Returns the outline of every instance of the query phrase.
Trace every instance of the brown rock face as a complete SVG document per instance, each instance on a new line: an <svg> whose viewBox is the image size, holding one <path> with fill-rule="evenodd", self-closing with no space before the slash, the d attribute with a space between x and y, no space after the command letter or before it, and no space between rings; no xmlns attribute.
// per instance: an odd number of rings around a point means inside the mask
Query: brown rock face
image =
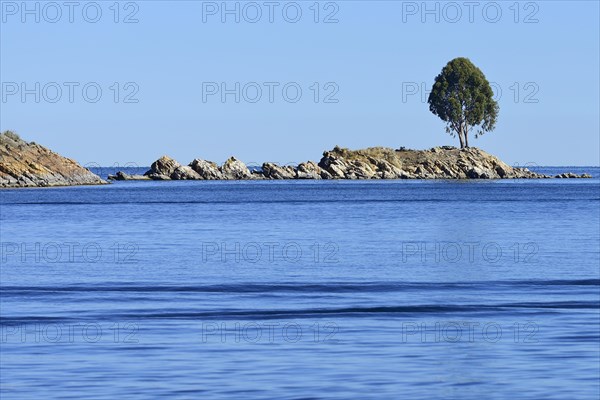
<svg viewBox="0 0 600 400"><path fill-rule="evenodd" d="M251 173L244 163L234 157L229 158L220 168L216 163L200 159L195 159L187 166L183 166L173 159L167 156L163 156L152 164L150 169L144 175L149 178L155 180L234 180L257 179Z"/></svg>
<svg viewBox="0 0 600 400"><path fill-rule="evenodd" d="M220 170L223 176L223 179L234 180L240 180L251 179L251 174L248 168L243 162L239 160L234 157L230 157L221 167Z"/></svg>
<svg viewBox="0 0 600 400"><path fill-rule="evenodd" d="M311 161L307 161L307 162L299 164L297 170L297 179L328 179L331 177L329 173L321 169L315 162Z"/></svg>
<svg viewBox="0 0 600 400"><path fill-rule="evenodd" d="M165 155L160 158L153 163L152 164L149 171L147 171L144 175L156 180L166 180L170 179L177 169L183 167L178 162L171 158Z"/></svg>
<svg viewBox="0 0 600 400"><path fill-rule="evenodd" d="M172 174L170 175L171 179L178 180L196 180L201 179L201 176L189 166L181 166L177 168L176 168Z"/></svg>
<svg viewBox="0 0 600 400"><path fill-rule="evenodd" d="M388 148L371 148L354 151L337 147L330 151L325 152L318 166L331 175L332 179L495 179L518 178L548 178L550 177L532 172L524 168L514 168L506 164L497 158L477 148L458 149L454 148L434 148L430 150L395 150Z"/></svg>
<svg viewBox="0 0 600 400"><path fill-rule="evenodd" d="M291 166L280 166L273 163L267 162L262 164L262 171L264 176L269 179L296 179L297 175L296 174L296 169Z"/></svg>
<svg viewBox="0 0 600 400"><path fill-rule="evenodd" d="M13 133L1 133L0 138L0 187L39 187L106 184L107 182L80 165L76 161L61 156L38 144L25 142Z"/></svg>
<svg viewBox="0 0 600 400"><path fill-rule="evenodd" d="M200 159L195 159L188 165L200 175L200 179L211 180L217 180L224 179L222 175L217 164L213 162Z"/></svg>

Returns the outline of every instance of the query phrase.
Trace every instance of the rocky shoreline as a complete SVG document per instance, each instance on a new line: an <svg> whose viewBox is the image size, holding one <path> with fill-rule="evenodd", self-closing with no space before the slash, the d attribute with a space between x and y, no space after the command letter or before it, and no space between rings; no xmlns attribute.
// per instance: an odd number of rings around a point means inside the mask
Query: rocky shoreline
<svg viewBox="0 0 600 400"><path fill-rule="evenodd" d="M536 179L559 178L591 178L589 174L578 175L571 173L564 173L553 177L533 172L525 168L511 167L494 156L476 148L460 149L448 146L433 148L429 150L418 150L396 149L378 147L361 150L352 150L336 147L332 150L324 152L320 162L309 161L301 163L297 166L282 166L266 161L259 170L251 170L241 161L232 156L221 166L213 162L197 158L186 166L179 163L168 156L164 156L154 162L144 175L129 175L121 171L114 175L109 176L109 180L257 180L328 179Z"/></svg>
<svg viewBox="0 0 600 400"><path fill-rule="evenodd" d="M438 147L427 150L396 149L376 147L359 150L351 150L337 147L324 153L319 162L307 161L295 166L283 166L267 161L259 168L249 168L237 158L231 157L221 165L202 159L195 159L185 166L166 155L152 163L150 169L142 175L129 175L122 171L108 177L109 180L294 180L298 179L319 180L346 179L350 180L365 179L534 179L557 178L591 178L589 174L578 175L566 172L552 177L530 171L525 168L511 167L494 156L476 148L459 149L451 146ZM0 134L0 188L25 187L40 187L107 184L107 182L73 160L63 157L36 143L24 141L11 131Z"/></svg>
<svg viewBox="0 0 600 400"><path fill-rule="evenodd" d="M80 165L74 160L63 157L36 143L24 141L11 131L0 134L0 187L6 188L21 187L42 187L107 184L107 182Z"/></svg>

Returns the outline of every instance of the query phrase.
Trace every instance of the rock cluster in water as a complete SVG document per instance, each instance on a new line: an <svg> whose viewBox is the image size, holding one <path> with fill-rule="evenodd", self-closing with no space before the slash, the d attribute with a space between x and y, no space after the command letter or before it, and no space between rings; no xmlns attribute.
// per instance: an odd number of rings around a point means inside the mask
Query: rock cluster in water
<svg viewBox="0 0 600 400"><path fill-rule="evenodd" d="M335 146L333 150L324 152L320 162L308 161L295 166L283 166L269 162L263 163L261 168L250 169L241 161L232 156L221 165L202 159L196 159L184 166L168 156L164 156L154 162L144 175L129 175L122 171L110 176L110 180L260 180L325 179L477 179L552 178L546 175L536 173L524 168L511 167L495 157L477 148L460 149L447 146L424 150L393 149L378 147L353 151ZM73 160L61 156L35 143L22 141L14 132L0 133L0 187L36 187L105 184L106 182ZM578 175L566 172L553 177L558 178L591 178L588 174Z"/></svg>
<svg viewBox="0 0 600 400"><path fill-rule="evenodd" d="M477 148L460 149L448 146L438 147L428 150L418 150L394 149L378 147L355 151L342 148L336 146L333 150L324 152L319 164L309 160L296 166L282 166L268 162L263 164L260 170L251 170L241 161L232 156L220 166L213 162L201 159L196 159L186 166L180 164L168 156L164 156L153 163L150 169L143 176L130 175L120 171L108 179L125 180L151 179L156 180L239 180L262 179L507 179L526 178L530 179L551 178L551 176L536 173L524 168L511 167L495 157ZM588 174L578 175L566 173L554 177L559 178L591 178Z"/></svg>
<svg viewBox="0 0 600 400"><path fill-rule="evenodd" d="M0 134L0 187L38 187L84 185L106 184L107 182L80 165L76 161L61 156L36 143L23 141L16 134L8 132Z"/></svg>

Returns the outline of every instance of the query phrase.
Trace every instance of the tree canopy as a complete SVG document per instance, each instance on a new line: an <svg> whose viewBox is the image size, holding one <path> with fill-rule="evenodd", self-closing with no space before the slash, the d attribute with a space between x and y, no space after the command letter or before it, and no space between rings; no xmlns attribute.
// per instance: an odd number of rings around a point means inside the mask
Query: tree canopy
<svg viewBox="0 0 600 400"><path fill-rule="evenodd" d="M482 71L478 68L467 58L460 57L452 60L443 68L440 74L436 77L428 100L430 111L447 123L446 131L453 136L458 135L460 142L461 148L468 147L468 134L471 130L476 129L475 137L494 130L499 110L499 106L493 97L494 93L488 81Z"/></svg>

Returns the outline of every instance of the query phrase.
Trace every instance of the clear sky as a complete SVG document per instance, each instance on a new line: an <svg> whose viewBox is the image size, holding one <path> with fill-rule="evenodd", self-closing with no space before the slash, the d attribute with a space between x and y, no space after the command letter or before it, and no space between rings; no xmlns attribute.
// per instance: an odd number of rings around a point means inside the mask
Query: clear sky
<svg viewBox="0 0 600 400"><path fill-rule="evenodd" d="M425 93L443 66L455 56L469 57L494 84L501 110L496 130L470 142L511 164L566 165L599 165L599 99L599 3L595 1L472 2L340 1L329 2L301 1L226 2L227 14L222 2L165 1L116 2L111 0L92 2L23 2L2 1L1 54L2 107L0 129L14 129L26 140L35 141L84 164L117 165L147 165L165 153L186 164L196 157L222 162L232 154L250 164L268 161L287 163L319 159L323 151L337 145L352 148L379 146L418 148L459 144L445 132L443 123L428 110Z"/></svg>

